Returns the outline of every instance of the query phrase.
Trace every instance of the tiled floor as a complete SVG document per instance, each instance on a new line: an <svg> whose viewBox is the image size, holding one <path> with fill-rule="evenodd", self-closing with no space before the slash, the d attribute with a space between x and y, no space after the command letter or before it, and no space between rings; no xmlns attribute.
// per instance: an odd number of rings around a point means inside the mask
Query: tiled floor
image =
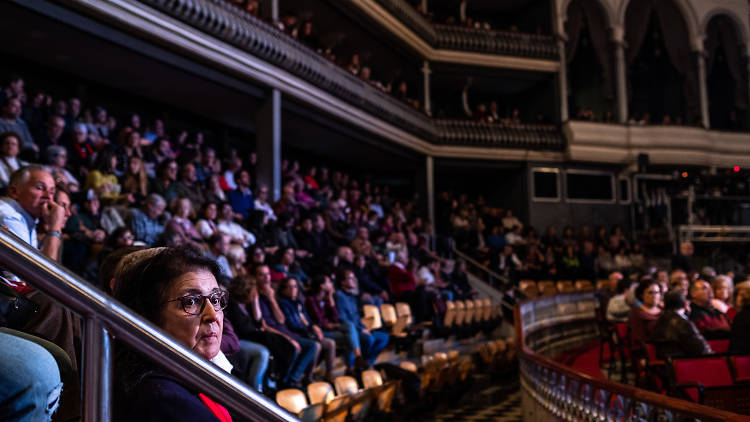
<svg viewBox="0 0 750 422"><path fill-rule="evenodd" d="M435 415L435 422L462 421L481 421L512 422L521 422L523 419L520 391L516 391L506 396L504 400L496 405L486 406L478 406L473 404L469 404L456 409L446 410Z"/></svg>

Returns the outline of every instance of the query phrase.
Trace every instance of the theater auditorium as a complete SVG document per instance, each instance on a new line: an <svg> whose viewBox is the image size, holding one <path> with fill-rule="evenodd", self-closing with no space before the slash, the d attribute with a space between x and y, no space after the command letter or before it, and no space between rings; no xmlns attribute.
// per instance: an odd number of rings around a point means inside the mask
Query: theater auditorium
<svg viewBox="0 0 750 422"><path fill-rule="evenodd" d="M0 5L0 195L0 421L108 422L113 421L281 422L452 421L750 421L750 3L745 0L1 0Z"/></svg>

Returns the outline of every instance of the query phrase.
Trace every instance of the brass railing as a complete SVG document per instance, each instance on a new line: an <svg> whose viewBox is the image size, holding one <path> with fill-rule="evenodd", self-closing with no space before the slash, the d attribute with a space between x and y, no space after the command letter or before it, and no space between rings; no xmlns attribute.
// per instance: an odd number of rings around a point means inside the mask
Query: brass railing
<svg viewBox="0 0 750 422"><path fill-rule="evenodd" d="M516 342L519 352L521 382L525 415L527 420L602 421L661 421L665 422L700 421L748 421L750 417L732 413L670 397L612 381L597 379L555 361L551 357L597 340L598 336L595 314L596 298L593 292L580 292L527 301L516 307Z"/></svg>

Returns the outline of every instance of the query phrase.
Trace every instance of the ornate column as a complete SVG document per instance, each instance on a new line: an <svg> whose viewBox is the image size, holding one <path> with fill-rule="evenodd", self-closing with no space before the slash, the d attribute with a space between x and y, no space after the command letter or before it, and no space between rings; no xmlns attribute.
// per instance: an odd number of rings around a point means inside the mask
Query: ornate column
<svg viewBox="0 0 750 422"><path fill-rule="evenodd" d="M434 161L432 156L428 155L426 157L426 181L428 218L431 223L431 225L434 235L435 219L435 212L434 177Z"/></svg>
<svg viewBox="0 0 750 422"><path fill-rule="evenodd" d="M615 71L617 118L617 122L623 124L627 122L628 118L627 78L627 72L625 52L625 47L624 32L622 27L611 27L612 37L612 41L614 45L615 53Z"/></svg>
<svg viewBox="0 0 750 422"><path fill-rule="evenodd" d="M267 185L270 195L270 201L275 201L280 198L281 192L281 92L277 89L273 89L258 113L256 120L256 145L258 160L257 183Z"/></svg>
<svg viewBox="0 0 750 422"><path fill-rule="evenodd" d="M557 41L559 55L560 65L557 77L558 81L559 108L560 118L560 122L565 122L569 120L568 97L567 63L566 52L566 38L565 34L558 34Z"/></svg>
<svg viewBox="0 0 750 422"><path fill-rule="evenodd" d="M424 94L423 98L424 104L424 110L426 114L431 116L431 86L430 79L431 71L429 63L426 59L423 63L423 66L421 70L423 74L423 90Z"/></svg>
<svg viewBox="0 0 750 422"><path fill-rule="evenodd" d="M695 50L695 54L698 61L698 82L701 117L702 126L708 130L710 127L710 118L708 100L706 65L706 58L705 51L703 47L703 37L696 41Z"/></svg>

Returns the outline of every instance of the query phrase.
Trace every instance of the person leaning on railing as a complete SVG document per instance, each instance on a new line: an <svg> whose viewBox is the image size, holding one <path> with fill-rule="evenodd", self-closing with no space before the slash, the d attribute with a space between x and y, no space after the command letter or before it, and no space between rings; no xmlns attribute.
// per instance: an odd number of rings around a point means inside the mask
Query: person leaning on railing
<svg viewBox="0 0 750 422"><path fill-rule="evenodd" d="M185 346L230 373L232 366L220 350L223 330L224 310L228 302L227 293L219 288L217 281L219 270L215 262L203 256L200 251L189 245L176 248L160 248L148 249L131 254L115 273L113 297L172 336ZM121 344L115 350L115 371L114 420L131 421L219 421L227 422L232 420L227 410L211 398L189 389L177 378L133 350Z"/></svg>

